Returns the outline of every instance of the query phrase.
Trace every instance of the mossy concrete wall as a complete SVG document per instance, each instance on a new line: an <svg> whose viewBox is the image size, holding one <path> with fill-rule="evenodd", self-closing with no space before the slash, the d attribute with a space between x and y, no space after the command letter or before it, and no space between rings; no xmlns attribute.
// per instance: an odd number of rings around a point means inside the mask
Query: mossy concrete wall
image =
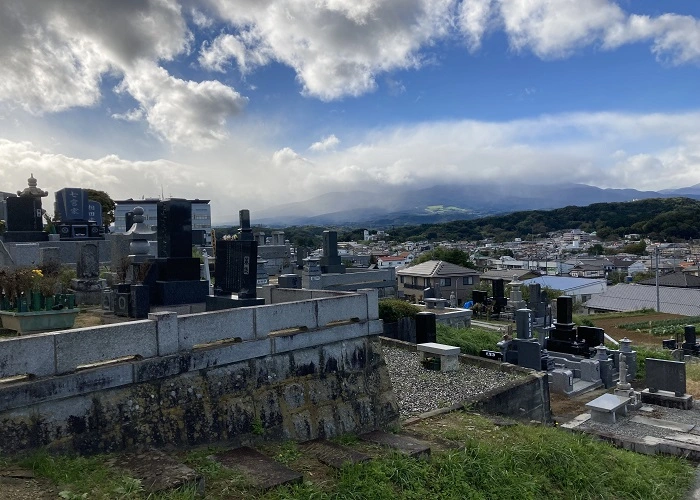
<svg viewBox="0 0 700 500"><path fill-rule="evenodd" d="M375 291L294 303L203 314L183 317L164 312L148 320L82 331L23 337L21 342L0 344L0 373L6 380L0 384L0 452L7 453L42 446L74 450L84 453L106 452L144 445L188 445L224 441L234 444L267 438L305 440L351 432L364 432L393 425L398 421L398 411L380 345L381 322L374 315ZM33 350L47 349L55 359L33 362ZM14 359L1 356L4 348ZM139 354L129 355L139 345ZM240 324L247 318L253 325ZM237 320L227 326L225 319Z"/></svg>

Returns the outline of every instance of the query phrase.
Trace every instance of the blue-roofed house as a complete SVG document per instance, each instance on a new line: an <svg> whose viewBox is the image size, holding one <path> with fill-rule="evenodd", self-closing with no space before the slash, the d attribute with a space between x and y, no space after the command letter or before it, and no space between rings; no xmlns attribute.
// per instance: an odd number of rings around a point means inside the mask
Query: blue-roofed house
<svg viewBox="0 0 700 500"><path fill-rule="evenodd" d="M543 288L548 288L560 291L564 294L571 296L578 302L584 302L596 295L605 292L607 288L607 279L595 279L579 278L560 276L541 276L523 281L524 286L531 284L539 284Z"/></svg>

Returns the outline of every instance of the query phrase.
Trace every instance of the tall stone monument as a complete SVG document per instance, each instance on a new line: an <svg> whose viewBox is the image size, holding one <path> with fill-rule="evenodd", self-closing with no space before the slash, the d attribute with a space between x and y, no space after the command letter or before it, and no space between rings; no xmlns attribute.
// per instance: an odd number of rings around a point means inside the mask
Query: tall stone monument
<svg viewBox="0 0 700 500"><path fill-rule="evenodd" d="M239 212L239 231L235 238L230 240L217 240L216 245L215 276L215 295L208 296L206 300L206 307L207 311L264 304L264 299L258 298L256 288L258 276L257 268L258 264L257 250L258 244L254 237L250 222L250 212L244 209Z"/></svg>
<svg viewBox="0 0 700 500"><path fill-rule="evenodd" d="M320 262L322 273L326 274L331 273L345 273L345 266L342 265L340 255L339 257L337 246L337 231L323 231L323 256Z"/></svg>
<svg viewBox="0 0 700 500"><path fill-rule="evenodd" d="M21 191L17 191L17 196L10 197L6 199L7 209L7 229L3 236L6 242L25 242L48 241L48 234L43 231L43 212L41 198L48 196L48 192L37 187L37 181L32 174L28 180L28 187Z"/></svg>
<svg viewBox="0 0 700 500"><path fill-rule="evenodd" d="M61 240L103 239L101 232L101 205L97 202L88 200L88 194L86 190L79 188L63 188L55 193L55 209L61 222L56 226ZM96 215L99 211L99 219Z"/></svg>

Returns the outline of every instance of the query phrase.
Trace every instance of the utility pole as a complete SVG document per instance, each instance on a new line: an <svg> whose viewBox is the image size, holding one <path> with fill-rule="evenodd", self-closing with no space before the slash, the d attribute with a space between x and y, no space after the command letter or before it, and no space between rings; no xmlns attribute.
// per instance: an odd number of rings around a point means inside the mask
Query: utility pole
<svg viewBox="0 0 700 500"><path fill-rule="evenodd" d="M656 296L657 306L656 308L657 312L660 312L660 303L659 280L659 248L658 243L655 249L655 276Z"/></svg>

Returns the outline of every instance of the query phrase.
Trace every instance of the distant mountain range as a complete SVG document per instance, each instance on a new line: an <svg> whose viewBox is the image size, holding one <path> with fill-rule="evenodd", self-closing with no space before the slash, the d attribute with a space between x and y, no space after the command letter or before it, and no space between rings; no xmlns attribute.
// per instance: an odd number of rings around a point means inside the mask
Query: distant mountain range
<svg viewBox="0 0 700 500"><path fill-rule="evenodd" d="M251 213L253 223L273 227L308 225L321 226L362 227L378 229L395 226L438 223L527 210L546 210L570 206L586 206L594 203L631 201L636 199L663 198L681 196L700 199L700 184L675 190L651 191L640 191L632 189L603 189L588 185L568 183L555 185L499 184L441 185L415 190L407 190L396 187L375 191L354 191L327 193L302 202L290 203Z"/></svg>

